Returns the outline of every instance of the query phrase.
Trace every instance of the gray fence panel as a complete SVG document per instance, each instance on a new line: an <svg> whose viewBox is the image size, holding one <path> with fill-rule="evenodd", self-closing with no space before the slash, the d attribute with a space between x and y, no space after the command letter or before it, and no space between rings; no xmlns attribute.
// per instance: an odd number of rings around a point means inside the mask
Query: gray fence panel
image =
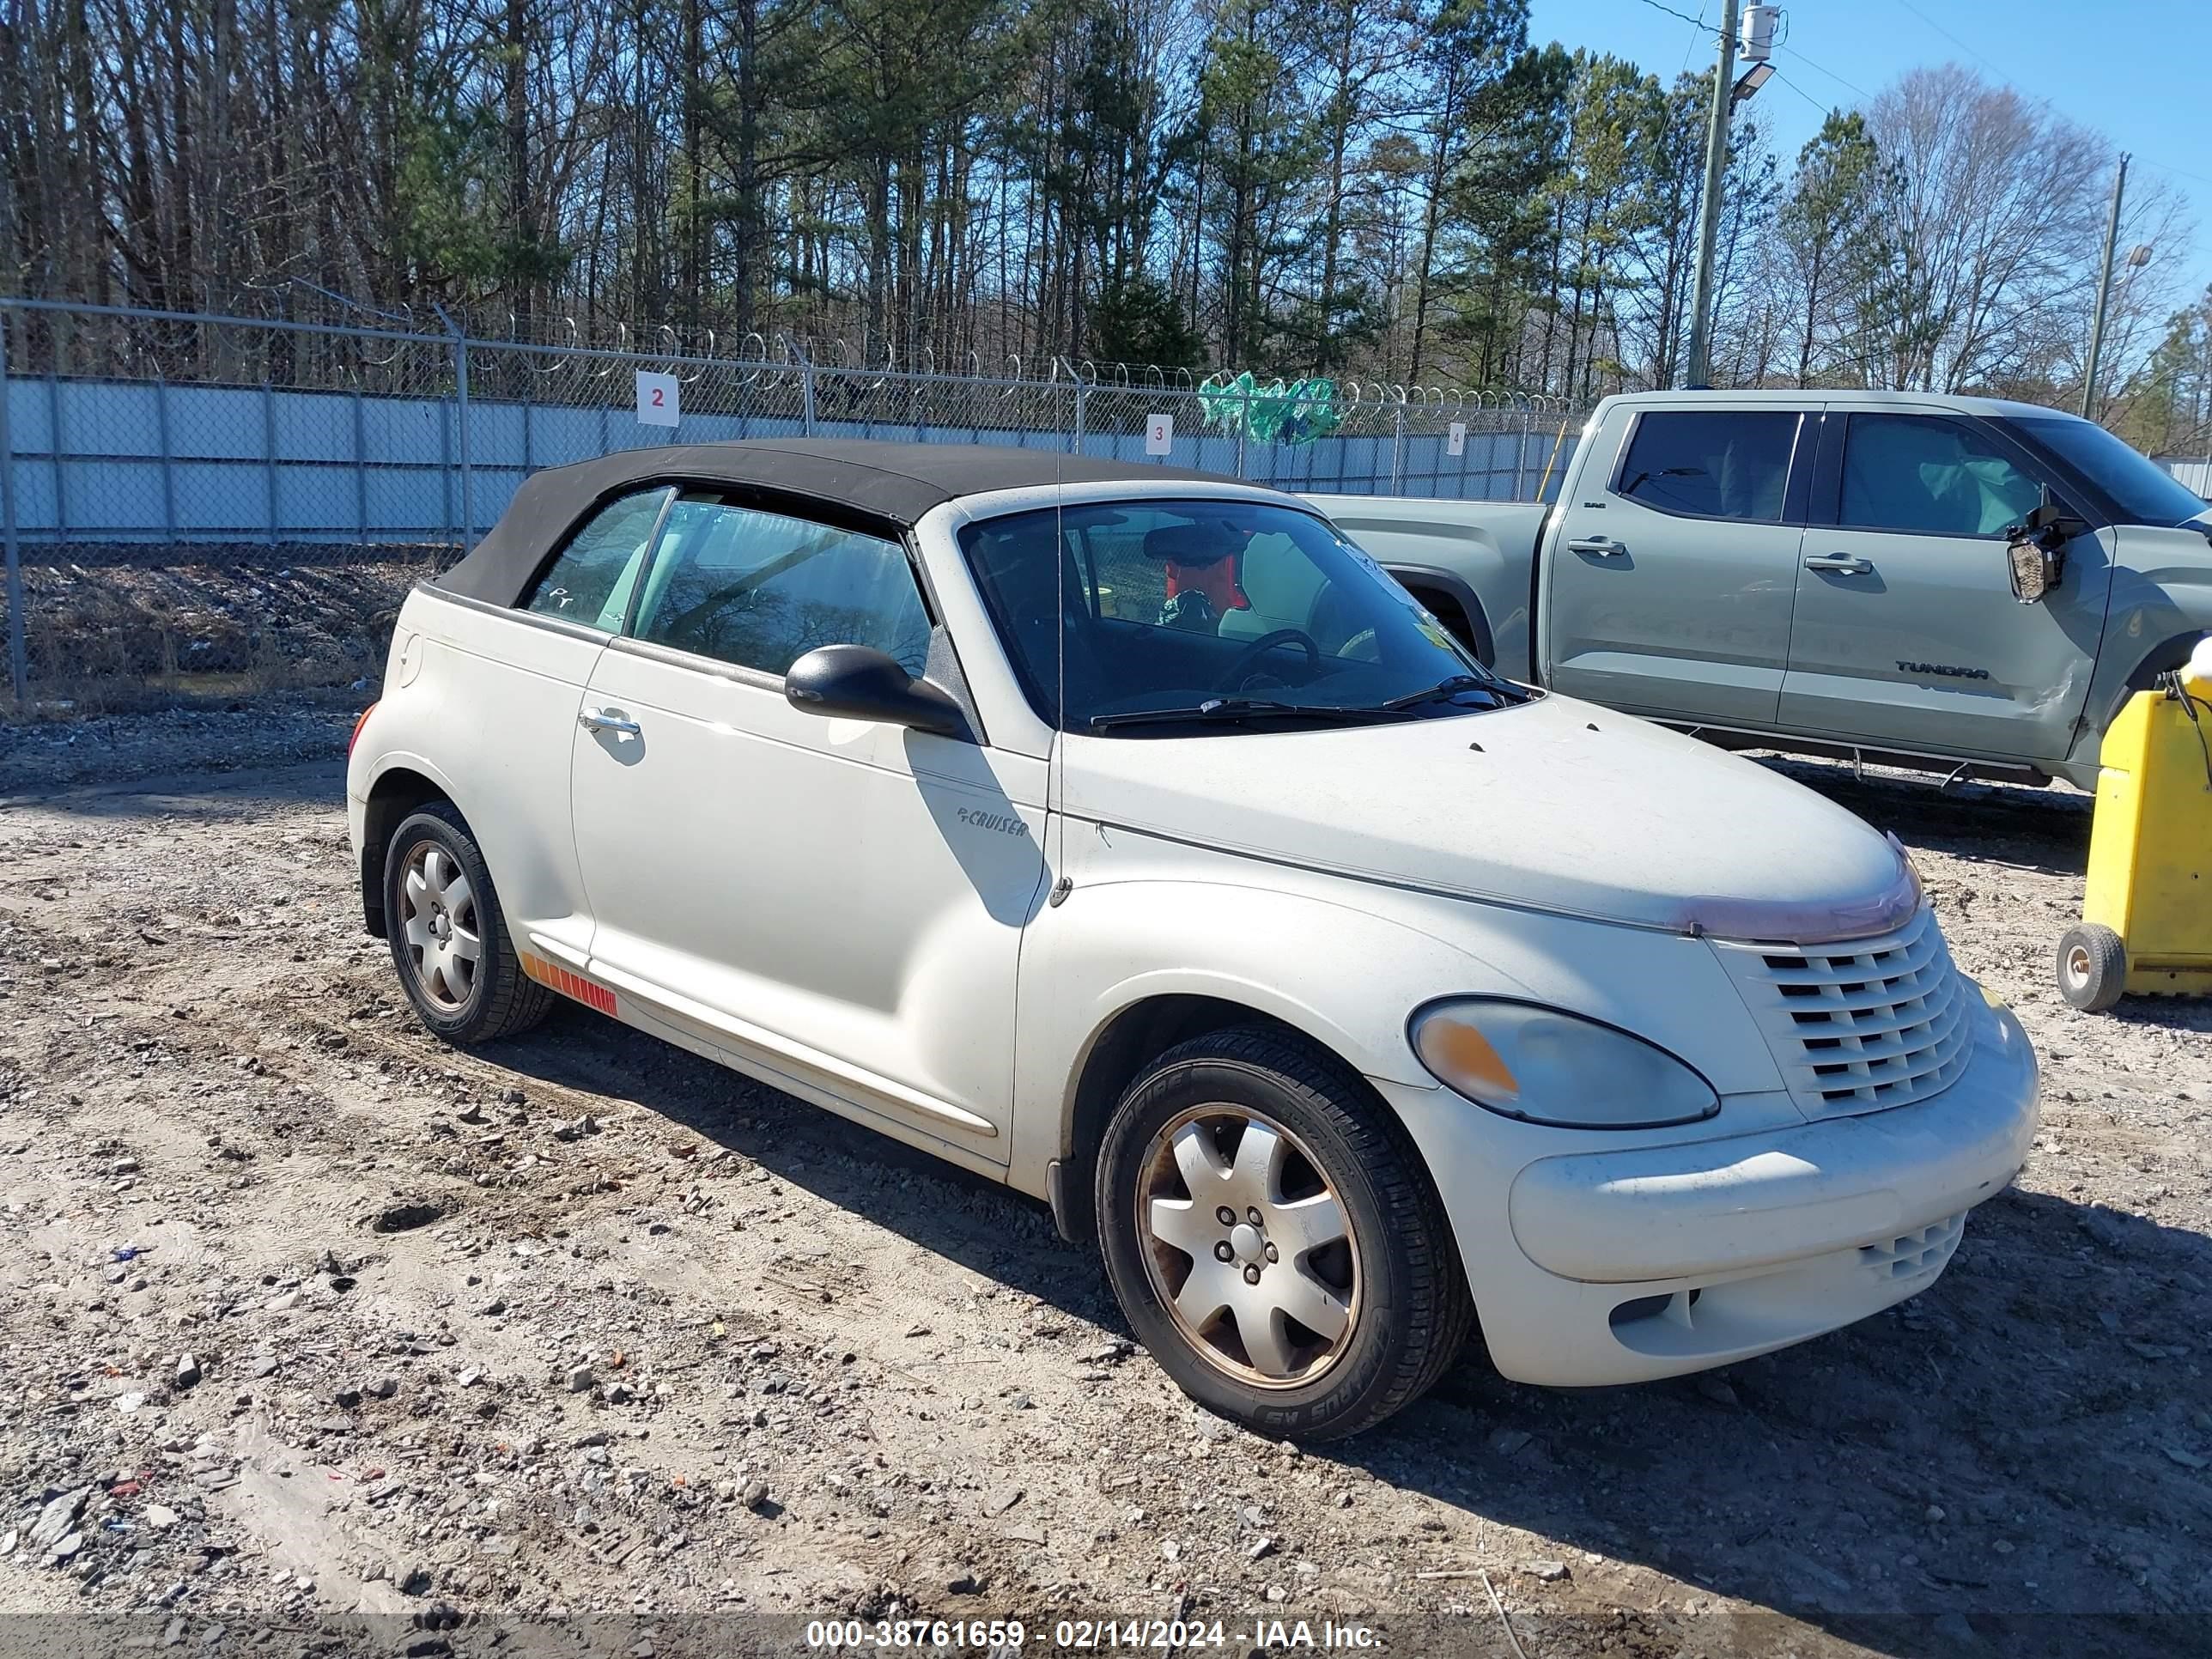
<svg viewBox="0 0 2212 1659"><path fill-rule="evenodd" d="M495 403L471 398L471 465L481 474L488 469L511 468L526 470L529 465L525 456L525 437L530 425L527 404Z"/></svg>
<svg viewBox="0 0 2212 1659"><path fill-rule="evenodd" d="M696 357L469 339L470 394L460 403L456 339L383 331L0 301L0 321L19 333L5 385L11 453L1 458L21 540L449 540L488 528L531 471L626 448L799 434L1007 446L1194 469L1300 490L1496 499L1544 493L1554 495L1565 451L1551 416L1480 404L1455 395L1344 384L1334 403L1301 405L1284 438L1254 436L1280 408L1272 391L1202 394L1194 387L1077 381L1058 363L1043 381ZM640 424L630 405L637 371L676 374L684 415L675 429ZM1146 422L1158 412L1175 421L1167 454L1146 453ZM1449 453L1448 425L1467 423L1461 454ZM1297 432L1300 419L1324 422L1320 437Z"/></svg>
<svg viewBox="0 0 2212 1659"><path fill-rule="evenodd" d="M50 404L45 382L23 376L19 373L9 379L8 388L11 446L17 458L49 454L54 448Z"/></svg>
<svg viewBox="0 0 2212 1659"><path fill-rule="evenodd" d="M173 455L196 459L262 462L263 457L261 389L172 386L167 393L170 440ZM109 392L129 389L110 386Z"/></svg>
<svg viewBox="0 0 2212 1659"><path fill-rule="evenodd" d="M572 464L604 453L607 444L603 434L603 412L596 409L549 407L532 410L532 443L536 467Z"/></svg>
<svg viewBox="0 0 2212 1659"><path fill-rule="evenodd" d="M274 406L276 457L281 462L310 462L348 465L351 465L353 440L351 400L341 393L287 392L276 394Z"/></svg>
<svg viewBox="0 0 2212 1659"><path fill-rule="evenodd" d="M310 466L280 466L276 474L276 535L283 539L325 540L354 534L355 501L349 469L326 464Z"/></svg>
<svg viewBox="0 0 2212 1659"><path fill-rule="evenodd" d="M445 468L432 463L420 465L379 465L370 467L365 480L370 540L427 541L444 539L448 531L447 507L444 498Z"/></svg>
<svg viewBox="0 0 2212 1659"><path fill-rule="evenodd" d="M108 381L11 380L9 389L20 533L27 539L141 539L171 532L204 538L414 539L459 532L457 409L451 398ZM1389 490L1413 496L1500 499L1530 493L1556 445L1551 434L1470 430L1456 458L1444 433L1342 433L1299 443L1268 443L1206 428L1196 399L1180 393L1151 400L1169 405L1177 422L1168 455L1148 456L1143 430L1085 431L1079 453L1215 472L1316 493ZM472 400L468 411L477 532L494 521L528 472L608 453L667 444L800 435L804 420L740 411L686 413L676 429L640 424L627 409ZM1074 453L1074 433L881 418L864 409L858 418L817 418L816 435L959 443L977 441ZM64 520L55 513L57 482L69 508Z"/></svg>
<svg viewBox="0 0 2212 1659"><path fill-rule="evenodd" d="M441 467L447 463L443 404L416 398L368 397L362 399L367 452L374 460L384 465Z"/></svg>
<svg viewBox="0 0 2212 1659"><path fill-rule="evenodd" d="M2192 460L2167 457L2154 458L2183 486L2200 495L2212 495L2212 460Z"/></svg>
<svg viewBox="0 0 2212 1659"><path fill-rule="evenodd" d="M164 506L164 467L158 459L100 459L64 460L62 465L70 537L81 540L139 538L166 533Z"/></svg>
<svg viewBox="0 0 2212 1659"><path fill-rule="evenodd" d="M266 524L240 521L241 508L254 512L256 518L265 496L257 487L260 467L191 459L171 463L171 495L176 530L179 536L209 538L228 538L243 532L265 533Z"/></svg>
<svg viewBox="0 0 2212 1659"><path fill-rule="evenodd" d="M64 453L90 456L136 456L158 459L162 451L157 387L150 385L112 385L63 380L54 383L53 391L60 421L60 448Z"/></svg>

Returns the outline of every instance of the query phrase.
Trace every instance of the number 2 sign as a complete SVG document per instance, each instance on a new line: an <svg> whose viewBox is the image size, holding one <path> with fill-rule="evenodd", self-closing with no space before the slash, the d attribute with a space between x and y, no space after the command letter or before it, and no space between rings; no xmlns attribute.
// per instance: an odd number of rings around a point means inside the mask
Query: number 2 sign
<svg viewBox="0 0 2212 1659"><path fill-rule="evenodd" d="M679 386L675 374L640 372L636 375L637 419L641 423L672 428L678 426L679 419Z"/></svg>

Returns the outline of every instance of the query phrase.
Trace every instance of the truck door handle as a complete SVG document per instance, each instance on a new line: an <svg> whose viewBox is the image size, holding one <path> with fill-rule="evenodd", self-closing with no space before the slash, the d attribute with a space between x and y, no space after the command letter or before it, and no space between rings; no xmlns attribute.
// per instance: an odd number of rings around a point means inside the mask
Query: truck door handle
<svg viewBox="0 0 2212 1659"><path fill-rule="evenodd" d="M1606 557L1623 556L1627 552L1625 544L1616 539L1599 536L1572 539L1566 544L1570 551Z"/></svg>
<svg viewBox="0 0 2212 1659"><path fill-rule="evenodd" d="M1850 575L1863 575L1874 574L1875 567L1870 561L1850 555L1838 553L1807 556L1803 562L1804 567L1810 570Z"/></svg>
<svg viewBox="0 0 2212 1659"><path fill-rule="evenodd" d="M577 723L586 730L596 732L612 732L623 737L640 736L641 729L636 722L629 719L618 708L586 708L578 714Z"/></svg>

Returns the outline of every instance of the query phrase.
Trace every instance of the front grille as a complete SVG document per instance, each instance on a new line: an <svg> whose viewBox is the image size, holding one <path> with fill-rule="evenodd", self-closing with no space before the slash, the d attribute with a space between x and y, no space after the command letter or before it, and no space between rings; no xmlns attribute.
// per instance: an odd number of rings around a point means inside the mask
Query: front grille
<svg viewBox="0 0 2212 1659"><path fill-rule="evenodd" d="M1820 1117L1863 1113L1922 1100L1950 1085L1967 1066L1970 1036L1963 982L1954 968L1932 911L1923 907L1906 926L1887 936L1814 947L1715 940L1717 951L1761 1028L1793 1097L1808 1115Z"/></svg>
<svg viewBox="0 0 2212 1659"><path fill-rule="evenodd" d="M1859 1248L1860 1262L1878 1278L1888 1280L1905 1279L1939 1271L1955 1252L1963 1236L1964 1212L1930 1224L1907 1235Z"/></svg>

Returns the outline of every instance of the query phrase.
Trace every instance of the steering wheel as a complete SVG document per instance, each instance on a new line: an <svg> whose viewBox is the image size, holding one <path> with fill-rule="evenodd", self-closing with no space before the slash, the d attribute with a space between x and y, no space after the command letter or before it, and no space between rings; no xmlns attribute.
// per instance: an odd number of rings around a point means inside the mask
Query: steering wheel
<svg viewBox="0 0 2212 1659"><path fill-rule="evenodd" d="M1224 691L1239 690L1245 674L1263 655L1278 646L1294 643L1303 647L1312 669L1319 671L1322 656L1317 642L1304 630L1292 627L1274 630L1253 640L1218 678L1213 689Z"/></svg>

